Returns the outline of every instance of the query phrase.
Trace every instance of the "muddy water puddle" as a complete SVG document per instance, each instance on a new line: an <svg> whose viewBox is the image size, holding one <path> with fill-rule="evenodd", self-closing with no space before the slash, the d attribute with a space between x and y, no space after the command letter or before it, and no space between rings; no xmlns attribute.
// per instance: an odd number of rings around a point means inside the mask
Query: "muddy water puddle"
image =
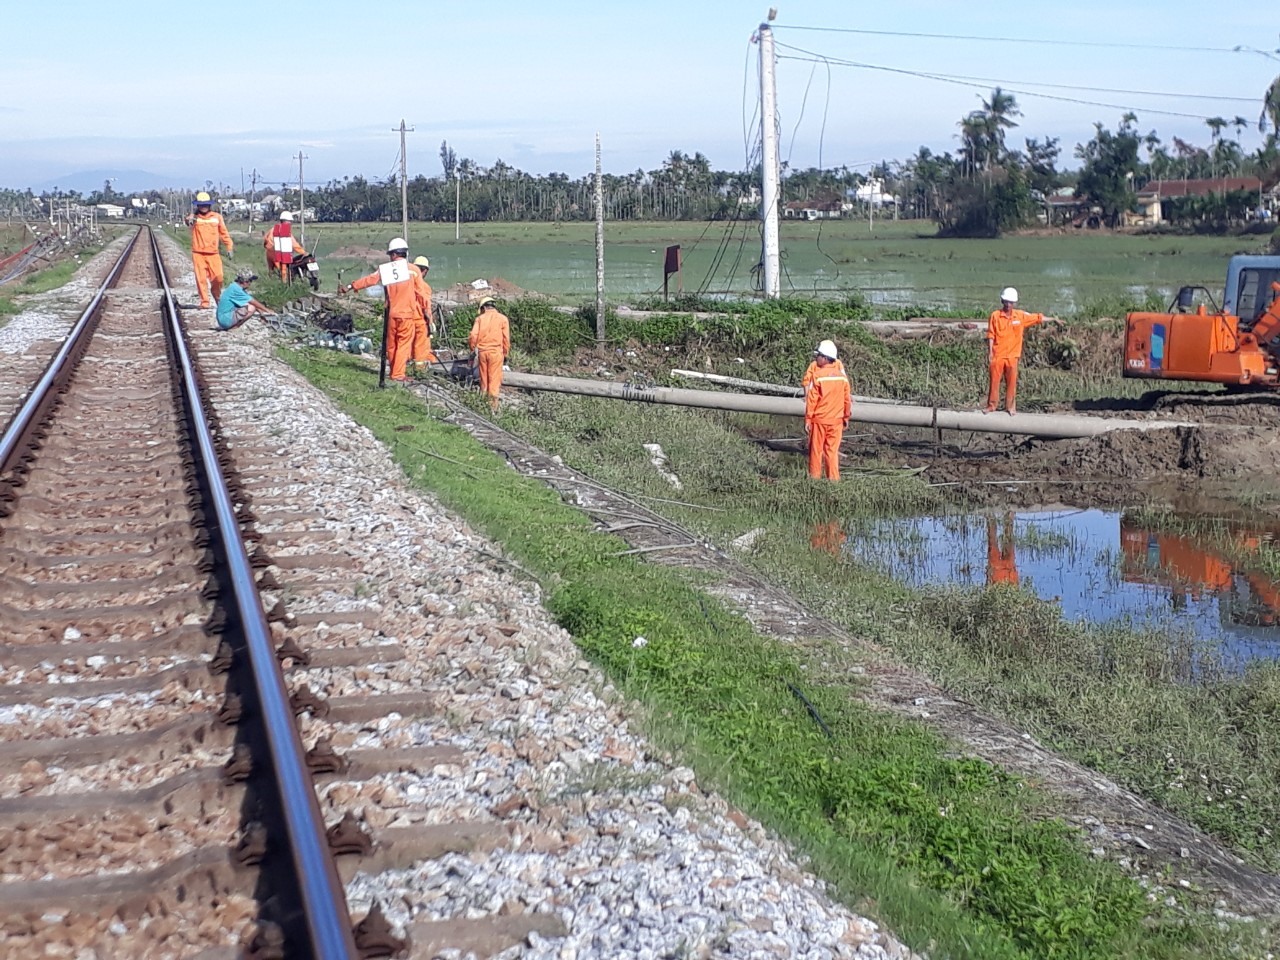
<svg viewBox="0 0 1280 960"><path fill-rule="evenodd" d="M992 516L928 517L870 522L849 532L846 550L915 588L936 585L976 587L999 583L1015 584L1057 604L1067 620L1100 624L1121 624L1170 633L1171 639L1190 637L1215 646L1224 663L1241 663L1256 659L1280 659L1280 586L1268 573L1248 567L1242 560L1263 541L1271 541L1272 533L1236 529L1207 536L1151 528L1113 511L1083 510L1009 512Z"/></svg>

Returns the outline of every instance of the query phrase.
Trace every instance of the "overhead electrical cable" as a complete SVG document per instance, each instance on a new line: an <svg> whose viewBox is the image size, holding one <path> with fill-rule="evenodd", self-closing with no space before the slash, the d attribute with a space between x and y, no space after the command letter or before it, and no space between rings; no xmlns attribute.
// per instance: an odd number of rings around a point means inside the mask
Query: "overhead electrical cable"
<svg viewBox="0 0 1280 960"><path fill-rule="evenodd" d="M833 65L905 75L979 89L987 89L992 85L997 85L1004 91L1021 95L1069 103L1147 114L1153 114L1200 120L1208 119L1202 115L1150 107L1141 107L1045 93L1017 86L1017 81L1010 82L994 79L980 81L966 77L873 64L832 57L778 42L779 47L795 51L804 56L791 56L779 53L779 58L804 62L826 62Z"/></svg>
<svg viewBox="0 0 1280 960"><path fill-rule="evenodd" d="M773 24L774 30L789 30L927 39L1079 47L1213 53L1255 53L1274 59L1280 50L1266 51L1243 45L1231 47L1221 47L1201 45L1172 45L1150 44L1120 41L1072 40L1057 38L1028 38L879 30L802 25Z"/></svg>

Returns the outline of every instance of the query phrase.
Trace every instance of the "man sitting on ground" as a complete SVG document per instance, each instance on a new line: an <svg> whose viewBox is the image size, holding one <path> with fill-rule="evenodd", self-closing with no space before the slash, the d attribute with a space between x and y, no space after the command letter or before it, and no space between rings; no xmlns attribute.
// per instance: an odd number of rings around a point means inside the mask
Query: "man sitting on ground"
<svg viewBox="0 0 1280 960"><path fill-rule="evenodd" d="M233 329L241 325L253 316L274 316L274 312L251 296L247 288L258 277L249 270L242 270L237 274L236 279L223 290L217 302L217 321L220 328L224 330Z"/></svg>

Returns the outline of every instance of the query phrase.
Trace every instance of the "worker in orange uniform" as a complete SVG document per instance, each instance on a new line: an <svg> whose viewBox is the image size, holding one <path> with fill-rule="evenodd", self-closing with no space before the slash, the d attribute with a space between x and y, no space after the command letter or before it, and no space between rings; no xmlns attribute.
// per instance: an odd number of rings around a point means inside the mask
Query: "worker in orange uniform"
<svg viewBox="0 0 1280 960"><path fill-rule="evenodd" d="M389 262L382 264L376 271L345 286L339 284L338 293L363 289L378 284L383 285L388 314L387 338L384 347L390 365L392 381L403 382L407 381L406 366L411 356L415 325L428 295L420 274L407 260L408 244L403 238L394 238L389 242L387 250Z"/></svg>
<svg viewBox="0 0 1280 960"><path fill-rule="evenodd" d="M306 251L298 239L292 235L293 214L288 211L281 211L277 225L268 230L264 238L264 248L269 272L278 273L283 282L289 281L289 268L296 254L306 255Z"/></svg>
<svg viewBox="0 0 1280 960"><path fill-rule="evenodd" d="M195 214L190 218L191 232L191 246L196 284L200 299L199 309L207 309L211 307L210 291L214 302L220 298L223 285L223 269L219 254L219 243L225 245L228 257L233 256L234 244L221 215L213 211L210 194L202 191L196 194L194 202Z"/></svg>
<svg viewBox="0 0 1280 960"><path fill-rule="evenodd" d="M510 334L508 318L498 310L493 296L484 296L479 303L479 311L469 335L469 347L473 350L482 392L489 394L491 411L497 413L504 363L510 351Z"/></svg>
<svg viewBox="0 0 1280 960"><path fill-rule="evenodd" d="M413 363L420 368L423 364L439 362L431 347L431 327L433 323L432 290L426 278L430 268L429 259L424 256L414 258L413 265L419 271L426 293L422 314L416 323L411 353Z"/></svg>
<svg viewBox="0 0 1280 960"><path fill-rule="evenodd" d="M1013 537L1014 533L1014 525L1012 515L1007 515L1005 519L1004 537L998 537L996 518L987 518L987 584L991 585L1003 583L1016 586L1019 582Z"/></svg>
<svg viewBox="0 0 1280 960"><path fill-rule="evenodd" d="M809 476L820 480L825 465L827 478L834 482L839 481L839 451L843 433L851 414L852 403L851 386L833 341L823 340L814 352L814 358L801 379L805 400L805 427L809 440Z"/></svg>
<svg viewBox="0 0 1280 960"><path fill-rule="evenodd" d="M987 338L989 345L989 391L984 413L994 413L999 405L1001 380L1005 382L1006 410L1010 416L1016 415L1016 393L1019 361L1022 351L1024 330L1047 320L1043 314L1031 314L1017 308L1018 292L1014 287L1007 287L1000 294L1001 308L989 315ZM1049 323L1059 323L1050 318Z"/></svg>

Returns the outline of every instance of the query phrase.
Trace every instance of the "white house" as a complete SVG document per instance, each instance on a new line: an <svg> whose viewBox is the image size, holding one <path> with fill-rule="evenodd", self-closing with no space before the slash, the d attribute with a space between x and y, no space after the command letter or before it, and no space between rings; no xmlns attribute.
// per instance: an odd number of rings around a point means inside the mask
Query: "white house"
<svg viewBox="0 0 1280 960"><path fill-rule="evenodd" d="M854 200L859 203L867 203L877 206L885 206L897 203L897 198L890 194L884 192L882 180L876 178L871 178L864 184L856 188L852 193Z"/></svg>
<svg viewBox="0 0 1280 960"><path fill-rule="evenodd" d="M105 217L110 218L123 218L125 213L125 208L121 205L102 203L96 205L97 211Z"/></svg>

